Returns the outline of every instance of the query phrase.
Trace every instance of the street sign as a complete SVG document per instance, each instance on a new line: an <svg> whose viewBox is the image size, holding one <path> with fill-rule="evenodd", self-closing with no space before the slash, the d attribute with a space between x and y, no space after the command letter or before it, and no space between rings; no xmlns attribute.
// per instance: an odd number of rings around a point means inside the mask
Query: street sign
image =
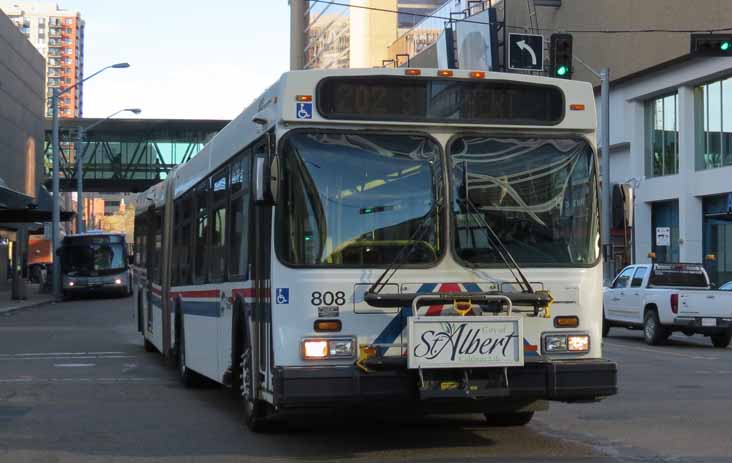
<svg viewBox="0 0 732 463"><path fill-rule="evenodd" d="M670 246L670 227L656 227L656 246Z"/></svg>
<svg viewBox="0 0 732 463"><path fill-rule="evenodd" d="M543 35L531 34L523 34L509 33L509 69L516 70L542 71L544 62L543 49L544 51L543 40Z"/></svg>

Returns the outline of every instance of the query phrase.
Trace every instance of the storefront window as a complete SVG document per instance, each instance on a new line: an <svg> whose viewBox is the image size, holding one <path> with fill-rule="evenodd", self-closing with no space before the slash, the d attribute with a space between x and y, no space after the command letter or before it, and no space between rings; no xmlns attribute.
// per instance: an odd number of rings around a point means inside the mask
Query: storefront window
<svg viewBox="0 0 732 463"><path fill-rule="evenodd" d="M702 202L703 208L703 251L705 256L713 255L714 259L706 261L707 267L711 281L718 285L721 285L732 280L732 193L727 194L704 197Z"/></svg>
<svg viewBox="0 0 732 463"><path fill-rule="evenodd" d="M646 175L650 177L678 174L678 99L677 95L673 94L646 102Z"/></svg>
<svg viewBox="0 0 732 463"><path fill-rule="evenodd" d="M656 255L655 261L661 263L672 263L679 262L679 213L677 200L652 202L652 250ZM665 228L669 228L670 235L665 233ZM668 239L664 238L666 236L670 237Z"/></svg>
<svg viewBox="0 0 732 463"><path fill-rule="evenodd" d="M700 170L732 165L732 77L726 79L705 84L696 88L695 92L696 128L696 169Z"/></svg>

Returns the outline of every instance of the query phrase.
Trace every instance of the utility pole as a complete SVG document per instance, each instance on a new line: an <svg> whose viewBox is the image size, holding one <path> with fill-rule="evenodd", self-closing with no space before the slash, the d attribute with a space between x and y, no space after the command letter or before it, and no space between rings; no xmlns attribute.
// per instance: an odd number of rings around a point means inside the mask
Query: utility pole
<svg viewBox="0 0 732 463"><path fill-rule="evenodd" d="M58 106L59 89L55 87L52 90L52 190L52 243L53 262L52 271L52 289L54 298L60 298L60 261L59 256L55 254L59 248L60 207L59 151L59 129Z"/></svg>
<svg viewBox="0 0 732 463"><path fill-rule="evenodd" d="M305 34L305 13L306 9L304 0L290 0L291 23L290 36L291 40L290 49L290 70L299 70L304 68Z"/></svg>

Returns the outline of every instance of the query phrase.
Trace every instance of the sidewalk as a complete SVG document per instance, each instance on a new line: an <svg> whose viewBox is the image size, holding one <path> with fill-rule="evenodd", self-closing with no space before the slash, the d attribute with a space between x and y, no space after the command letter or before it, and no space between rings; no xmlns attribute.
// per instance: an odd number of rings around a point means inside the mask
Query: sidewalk
<svg viewBox="0 0 732 463"><path fill-rule="evenodd" d="M35 284L27 283L27 299L23 300L15 300L11 299L11 293L10 289L4 290L0 290L0 314L11 311L24 308L31 307L51 302L53 301L52 295L48 293L39 293L39 284Z"/></svg>

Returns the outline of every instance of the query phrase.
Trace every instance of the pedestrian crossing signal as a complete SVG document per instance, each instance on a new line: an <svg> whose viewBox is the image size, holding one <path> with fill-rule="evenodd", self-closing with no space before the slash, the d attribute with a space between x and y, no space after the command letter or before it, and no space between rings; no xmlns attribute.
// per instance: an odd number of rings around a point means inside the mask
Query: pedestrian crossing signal
<svg viewBox="0 0 732 463"><path fill-rule="evenodd" d="M561 33L556 33L551 35L550 42L550 69L552 77L571 79L573 70L572 63L572 51L573 39L571 34Z"/></svg>

